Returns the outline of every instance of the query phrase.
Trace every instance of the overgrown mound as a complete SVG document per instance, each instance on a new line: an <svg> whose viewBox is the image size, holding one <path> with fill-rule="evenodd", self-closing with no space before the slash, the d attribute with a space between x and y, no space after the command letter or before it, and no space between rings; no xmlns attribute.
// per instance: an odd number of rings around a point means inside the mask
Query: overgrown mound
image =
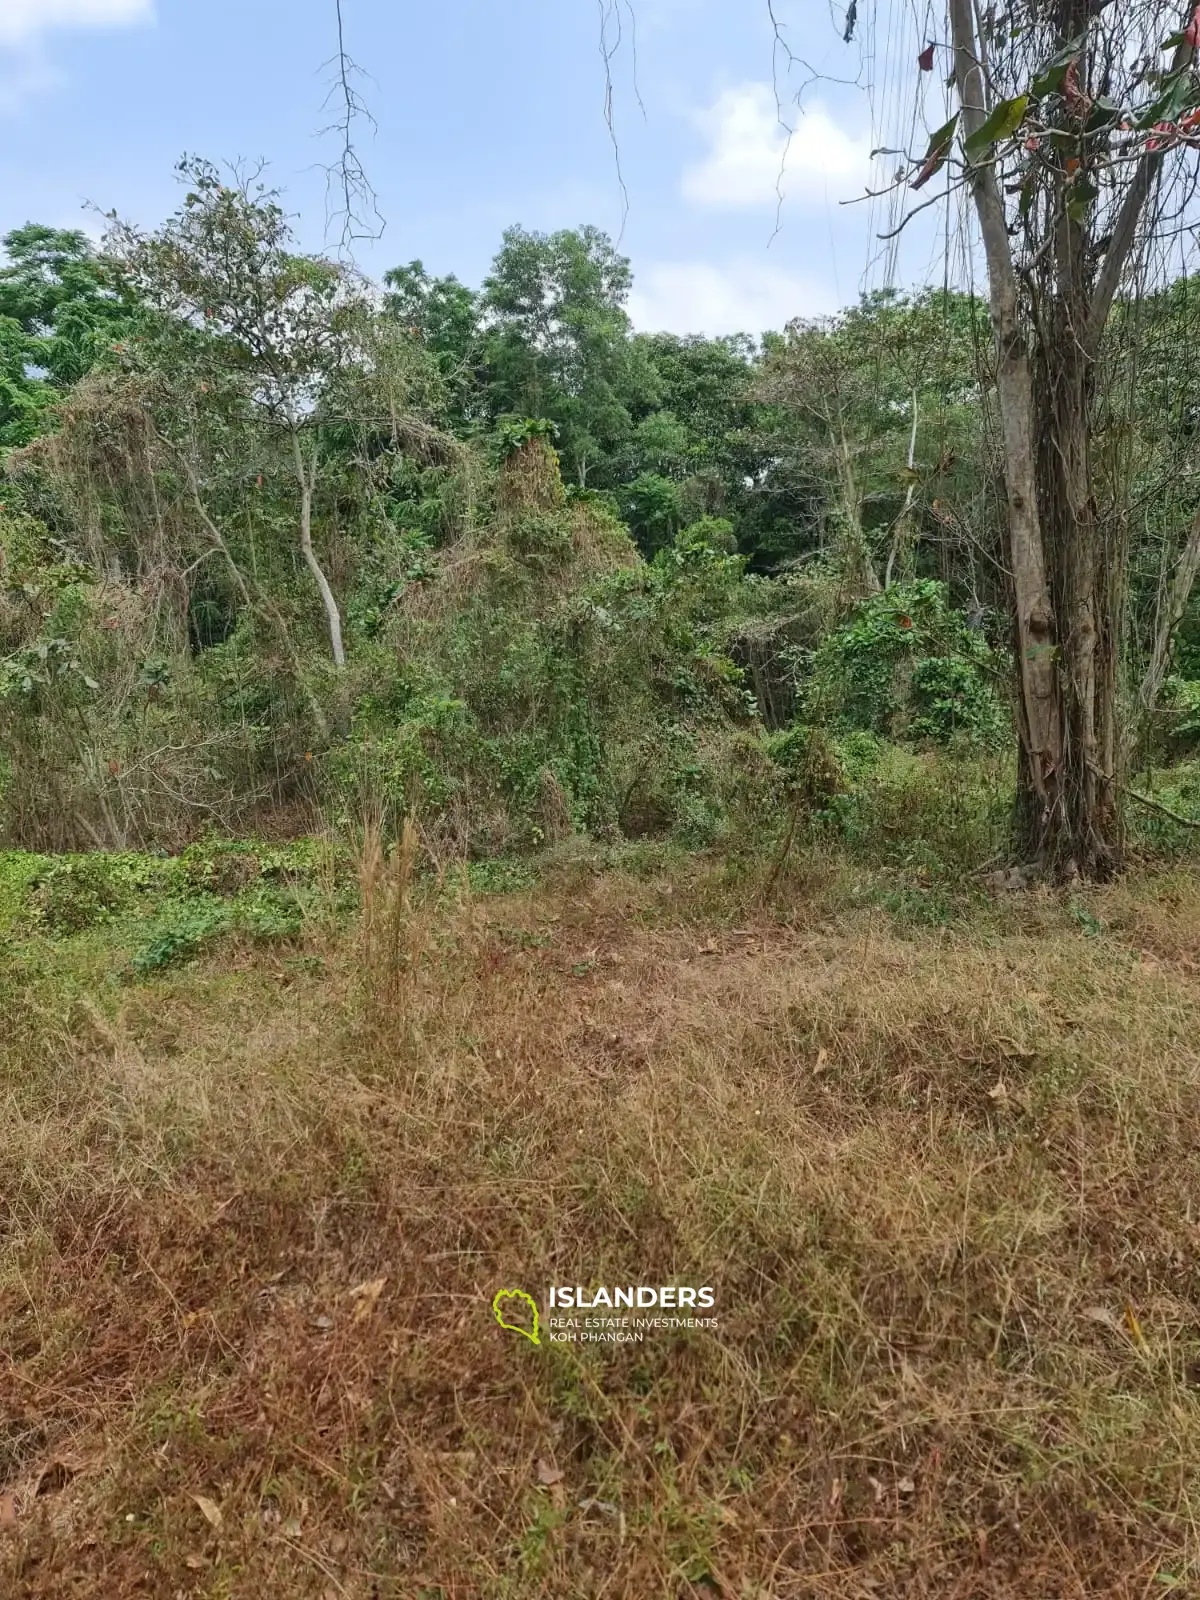
<svg viewBox="0 0 1200 1600"><path fill-rule="evenodd" d="M489 527L466 533L441 554L427 578L400 597L377 640L352 712L349 738L326 759L328 796L368 795L394 815L412 814L443 849L471 855L536 844L576 829L600 835L678 830L693 843L708 843L723 830L738 785L729 753L754 722L754 708L724 647L741 599L741 562L698 530L687 530L651 564L641 560L625 529L602 498L564 494L553 451L537 433L525 435L501 468L497 513Z"/></svg>

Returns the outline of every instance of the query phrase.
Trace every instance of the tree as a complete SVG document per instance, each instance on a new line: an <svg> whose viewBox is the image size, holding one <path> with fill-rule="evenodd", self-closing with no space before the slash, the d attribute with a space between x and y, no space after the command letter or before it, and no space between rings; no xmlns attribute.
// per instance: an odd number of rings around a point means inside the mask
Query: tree
<svg viewBox="0 0 1200 1600"><path fill-rule="evenodd" d="M974 203L987 271L1007 501L1007 527L1019 679L1020 833L1027 850L1066 874L1106 877L1121 863L1121 773L1125 752L1117 695L1129 534L1118 484L1100 482L1094 437L1112 309L1135 264L1153 271L1150 255L1179 151L1195 140L1200 90L1194 69L1197 17L1182 27L1177 13L1163 4L1118 8L1071 0L986 15L979 30L971 0L949 0L951 51L959 114L933 137L914 185L922 185L949 159L956 132L962 157L956 164Z"/></svg>
<svg viewBox="0 0 1200 1600"><path fill-rule="evenodd" d="M346 267L296 252L290 226L273 192L244 181L227 184L213 164L193 158L179 168L191 187L179 212L152 236L114 221L108 245L140 297L157 312L158 371L184 381L189 389L187 412L205 414L224 428L243 420L283 448L294 488L298 548L321 598L334 665L345 665L341 612L313 540L313 506L321 460L321 428L328 420L323 403L344 372L362 358L366 298ZM194 455L185 443L179 454L199 511L216 528L202 502L200 472Z"/></svg>
<svg viewBox="0 0 1200 1600"><path fill-rule="evenodd" d="M920 564L930 574L933 539L944 548L947 536L938 520L943 500L969 504L973 484L987 475L981 452L979 386L974 355L979 319L974 301L964 295L934 289L910 296L882 289L835 318L791 323L783 336L770 338L754 391L769 408L765 423L774 442L763 488L807 488L807 504L798 507L808 524L806 544L820 543L835 559L850 593L866 593L915 576Z"/></svg>
<svg viewBox="0 0 1200 1600"><path fill-rule="evenodd" d="M10 231L2 240L8 264L0 269L0 446L25 444L39 431L46 410L64 390L93 368L127 324L132 308L116 282L109 263L96 254L84 233L32 224Z"/></svg>
<svg viewBox="0 0 1200 1600"><path fill-rule="evenodd" d="M492 413L548 417L558 424L561 454L580 486L628 437L632 428L631 408L652 392L653 374L630 339L629 319L624 308L632 281L629 261L617 252L606 234L590 226L546 235L516 227L508 229L481 296L487 323L485 354Z"/></svg>
<svg viewBox="0 0 1200 1600"><path fill-rule="evenodd" d="M483 409L479 365L482 357L480 296L453 276L431 277L420 260L389 270L383 278L390 291L384 298L385 311L428 351L447 384L451 417L457 424L466 425Z"/></svg>

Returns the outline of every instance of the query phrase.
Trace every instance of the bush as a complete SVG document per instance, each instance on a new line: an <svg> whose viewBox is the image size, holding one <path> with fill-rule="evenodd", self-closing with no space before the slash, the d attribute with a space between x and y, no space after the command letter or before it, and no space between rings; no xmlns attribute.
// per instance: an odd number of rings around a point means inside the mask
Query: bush
<svg viewBox="0 0 1200 1600"><path fill-rule="evenodd" d="M1165 732L1170 745L1178 752L1194 750L1200 742L1200 681L1173 676L1164 683L1161 699Z"/></svg>
<svg viewBox="0 0 1200 1600"><path fill-rule="evenodd" d="M31 920L50 934L57 936L71 935L111 920L134 901L137 893L153 881L153 869L141 858L135 856L96 854L53 860L39 870L30 887L28 905Z"/></svg>
<svg viewBox="0 0 1200 1600"><path fill-rule="evenodd" d="M945 586L930 579L892 587L862 603L847 622L832 631L817 649L804 699L810 720L827 722L840 731L859 729L883 735L944 743L961 736L981 744L994 744L1005 730L1005 710L994 685L1000 666L982 635L968 626L964 616L948 606Z"/></svg>

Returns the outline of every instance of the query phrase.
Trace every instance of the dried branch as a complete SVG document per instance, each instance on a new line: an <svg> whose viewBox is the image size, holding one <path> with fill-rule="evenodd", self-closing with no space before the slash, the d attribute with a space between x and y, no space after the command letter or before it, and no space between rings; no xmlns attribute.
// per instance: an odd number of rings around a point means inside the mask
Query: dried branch
<svg viewBox="0 0 1200 1600"><path fill-rule="evenodd" d="M337 51L328 64L334 78L322 109L336 109L335 120L321 130L321 136L336 135L341 147L337 159L326 168L326 225L328 234L340 221L340 248L348 253L356 241L381 239L387 224L380 211L377 194L369 179L356 146L356 125L366 121L373 133L377 131L377 122L355 84L366 76L346 50L342 0L334 0L337 32Z"/></svg>

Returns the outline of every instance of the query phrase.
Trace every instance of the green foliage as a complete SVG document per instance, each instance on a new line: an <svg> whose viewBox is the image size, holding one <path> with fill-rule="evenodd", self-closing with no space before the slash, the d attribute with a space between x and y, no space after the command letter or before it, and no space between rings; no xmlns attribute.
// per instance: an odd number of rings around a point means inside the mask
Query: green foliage
<svg viewBox="0 0 1200 1600"><path fill-rule="evenodd" d="M852 856L872 866L941 879L957 879L993 857L1007 839L1012 802L1012 776L1007 764L975 747L960 745L919 751L880 741L869 753L860 745L856 753L863 761L856 771L849 741L863 738L856 733L835 741L846 787L812 818L816 837L833 839Z"/></svg>
<svg viewBox="0 0 1200 1600"><path fill-rule="evenodd" d="M502 416L497 420L494 436L500 460L506 460L517 452L532 439L540 439L552 444L559 432L557 424L545 418L530 418L515 416Z"/></svg>
<svg viewBox="0 0 1200 1600"><path fill-rule="evenodd" d="M670 544L685 519L681 490L678 484L656 473L642 473L617 494L617 504L640 550L648 558Z"/></svg>
<svg viewBox="0 0 1200 1600"><path fill-rule="evenodd" d="M550 417L558 426L563 456L577 482L585 484L590 469L627 439L632 427L631 407L646 388L649 377L629 336L629 322L624 306L632 281L629 263L599 229L586 227L547 235L509 228L481 294L489 328L484 341L486 380L492 413Z"/></svg>
<svg viewBox="0 0 1200 1600"><path fill-rule="evenodd" d="M1181 750L1193 750L1200 742L1200 681L1171 676L1164 684L1161 699L1163 708L1167 715L1167 733L1172 745Z"/></svg>
<svg viewBox="0 0 1200 1600"><path fill-rule="evenodd" d="M129 325L131 305L109 263L97 256L84 233L31 224L8 232L2 242L9 264L0 268L0 448L26 444L46 426L49 410L60 394L102 362Z"/></svg>
<svg viewBox="0 0 1200 1600"><path fill-rule="evenodd" d="M993 683L999 668L985 639L948 605L945 587L931 579L896 586L859 605L850 619L828 635L817 652L805 698L812 711L830 718L836 727L946 742L958 736L988 744L997 740L1004 730L1002 706Z"/></svg>
<svg viewBox="0 0 1200 1600"><path fill-rule="evenodd" d="M31 883L28 903L32 921L53 935L69 935L108 921L130 904L139 890L150 882L152 875L143 861L134 856L97 854L56 859L43 867Z"/></svg>
<svg viewBox="0 0 1200 1600"><path fill-rule="evenodd" d="M233 926L234 916L231 908L226 902L211 896L199 896L171 905L159 914L150 933L136 949L130 959L131 971L140 976L146 976L196 954L210 941Z"/></svg>
<svg viewBox="0 0 1200 1600"><path fill-rule="evenodd" d="M810 806L824 806L845 789L845 780L837 749L825 730L800 724L767 736L766 745L767 756L779 768L791 793L802 799Z"/></svg>
<svg viewBox="0 0 1200 1600"><path fill-rule="evenodd" d="M1005 710L1000 531L978 353L989 341L985 306L958 292L874 293L838 316L751 339L634 335L628 317L631 265L600 230L509 231L479 290L413 262L390 271L381 297L343 264L303 251L276 192L189 158L177 213L150 233L113 222L102 254L80 235L32 226L9 235L0 276L0 447L16 444L0 498L0 835L44 850L186 848L202 834L306 829L317 809L348 823L376 807L394 824L411 812L443 859L527 850L576 831L706 845L758 832L783 804L852 853L962 861L996 822L978 794L939 818L927 774L987 762L1012 732ZM1183 282L1113 313L1140 353L1136 372L1114 344L1121 382L1111 421L1147 519L1132 539L1129 593L1134 656L1146 657L1181 535L1195 513L1187 383L1195 291ZM254 875L232 895L205 876L169 888L183 910L153 933L152 967L228 928L285 937L295 918L288 890ZM141 915L146 898L114 868L64 868L38 884L43 932ZM1185 612L1161 720L1169 750L1188 752L1200 734L1200 602ZM262 895L226 916L193 892L228 905L261 881Z"/></svg>

